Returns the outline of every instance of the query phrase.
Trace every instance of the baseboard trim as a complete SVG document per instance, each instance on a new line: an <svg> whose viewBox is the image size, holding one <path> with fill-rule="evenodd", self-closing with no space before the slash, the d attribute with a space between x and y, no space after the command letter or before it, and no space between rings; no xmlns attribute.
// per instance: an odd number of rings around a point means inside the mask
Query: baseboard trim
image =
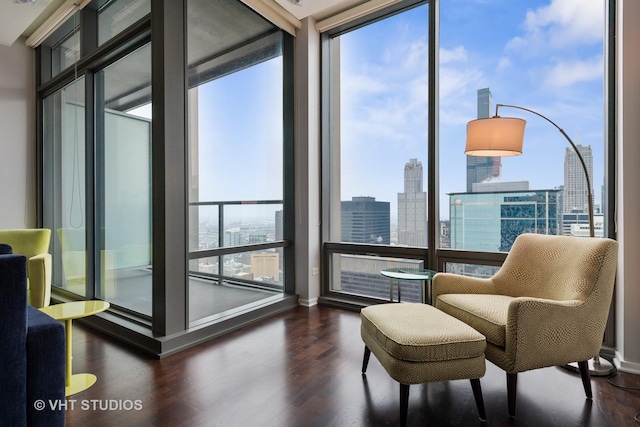
<svg viewBox="0 0 640 427"><path fill-rule="evenodd" d="M615 357L613 360L614 364L618 370L627 373L635 374L640 376L640 363L626 361L621 357L620 353L616 351L615 353Z"/></svg>
<svg viewBox="0 0 640 427"><path fill-rule="evenodd" d="M318 298L306 299L299 298L298 302L299 304L300 305L306 307L312 307L318 305Z"/></svg>

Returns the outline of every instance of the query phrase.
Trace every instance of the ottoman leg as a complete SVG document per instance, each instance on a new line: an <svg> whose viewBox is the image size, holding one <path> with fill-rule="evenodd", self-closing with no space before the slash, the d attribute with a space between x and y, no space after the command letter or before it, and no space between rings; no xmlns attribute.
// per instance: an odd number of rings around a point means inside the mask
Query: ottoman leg
<svg viewBox="0 0 640 427"><path fill-rule="evenodd" d="M480 421L485 422L486 418L485 410L482 393L480 379L470 379L471 384L479 415Z"/></svg>
<svg viewBox="0 0 640 427"><path fill-rule="evenodd" d="M408 404L409 395L409 391L410 385L400 383L400 423L401 427L405 427L407 422Z"/></svg>
<svg viewBox="0 0 640 427"><path fill-rule="evenodd" d="M365 344L365 349L364 354L362 368L362 374L364 375L366 372L371 352L371 351Z"/></svg>

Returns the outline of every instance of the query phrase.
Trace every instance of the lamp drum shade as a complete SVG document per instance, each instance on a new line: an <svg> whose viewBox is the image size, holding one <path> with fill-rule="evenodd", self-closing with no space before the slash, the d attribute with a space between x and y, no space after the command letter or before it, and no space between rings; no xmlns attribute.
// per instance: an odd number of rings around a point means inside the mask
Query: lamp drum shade
<svg viewBox="0 0 640 427"><path fill-rule="evenodd" d="M467 134L465 154L472 156L483 156L492 157L521 155L522 151L526 121L518 118L505 118L496 116L496 117L473 120L467 123Z"/></svg>

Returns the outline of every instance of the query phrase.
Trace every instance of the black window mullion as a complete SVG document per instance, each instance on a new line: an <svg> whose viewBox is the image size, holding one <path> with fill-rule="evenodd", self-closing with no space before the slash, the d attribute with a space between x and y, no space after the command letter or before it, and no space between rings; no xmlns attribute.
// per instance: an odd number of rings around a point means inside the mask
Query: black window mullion
<svg viewBox="0 0 640 427"><path fill-rule="evenodd" d="M105 140L104 135L105 123L104 82L103 73L86 73L86 130L85 134L86 146L86 197L87 203L86 208L87 225L86 234L87 260L93 260L93 262L87 262L87 298L94 297L103 297L101 280L102 260L100 255L104 249L104 239L105 211Z"/></svg>

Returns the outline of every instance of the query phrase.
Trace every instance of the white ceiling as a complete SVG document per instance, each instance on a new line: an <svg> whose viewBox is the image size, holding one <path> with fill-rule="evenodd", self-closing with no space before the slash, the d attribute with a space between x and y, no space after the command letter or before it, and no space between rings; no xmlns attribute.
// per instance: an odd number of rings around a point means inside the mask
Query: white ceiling
<svg viewBox="0 0 640 427"><path fill-rule="evenodd" d="M35 4L25 3L17 3L13 0L0 0L0 44L7 46L11 46L25 31L47 8L52 0L38 0Z"/></svg>
<svg viewBox="0 0 640 427"><path fill-rule="evenodd" d="M295 0L273 0L282 6L299 20L303 19L309 16L313 16L317 17L323 15L327 11L345 4L352 4L358 2L353 0L299 0L299 3Z"/></svg>

